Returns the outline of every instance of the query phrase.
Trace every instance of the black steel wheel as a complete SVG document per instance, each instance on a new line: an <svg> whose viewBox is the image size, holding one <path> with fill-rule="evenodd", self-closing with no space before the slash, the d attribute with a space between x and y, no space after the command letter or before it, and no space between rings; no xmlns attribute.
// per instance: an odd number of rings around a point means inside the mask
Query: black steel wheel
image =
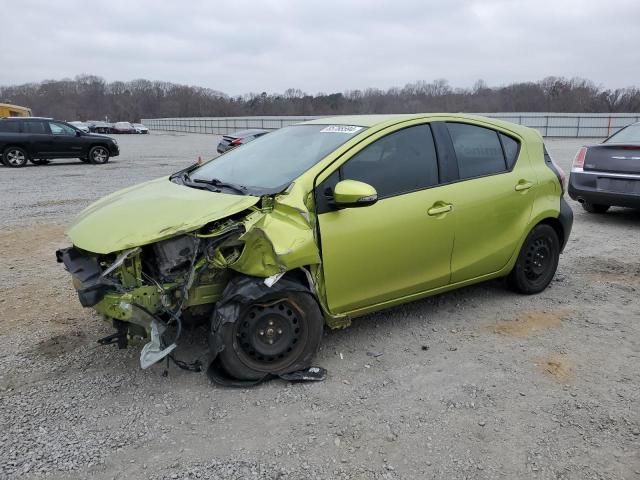
<svg viewBox="0 0 640 480"><path fill-rule="evenodd" d="M553 278L557 269L560 251L560 244L557 233L549 224L539 224L529 234L522 247L515 265L508 277L508 281L511 287L519 292L527 294L539 293L547 287Z"/></svg>
<svg viewBox="0 0 640 480"><path fill-rule="evenodd" d="M224 325L224 350L219 354L222 365L229 375L238 379L252 380L261 378L271 374L280 374L299 370L308 367L320 344L324 321L316 300L308 293L296 291L278 292L275 297L259 299L241 308L238 320Z"/></svg>
<svg viewBox="0 0 640 480"><path fill-rule="evenodd" d="M607 212L610 207L609 205L597 204L595 204L587 202L582 202L582 206L584 210L590 213L602 214Z"/></svg>
<svg viewBox="0 0 640 480"><path fill-rule="evenodd" d="M108 162L109 158L109 152L106 147L98 145L100 146L95 146L90 149L88 156L90 162L94 164L104 164Z"/></svg>

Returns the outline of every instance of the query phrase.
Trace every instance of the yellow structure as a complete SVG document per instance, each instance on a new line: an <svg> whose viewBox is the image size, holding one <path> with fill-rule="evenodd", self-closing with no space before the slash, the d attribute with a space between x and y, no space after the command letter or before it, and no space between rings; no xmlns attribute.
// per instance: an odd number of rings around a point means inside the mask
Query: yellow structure
<svg viewBox="0 0 640 480"><path fill-rule="evenodd" d="M0 118L7 117L25 117L32 116L32 112L30 108L9 104L4 103L0 103Z"/></svg>

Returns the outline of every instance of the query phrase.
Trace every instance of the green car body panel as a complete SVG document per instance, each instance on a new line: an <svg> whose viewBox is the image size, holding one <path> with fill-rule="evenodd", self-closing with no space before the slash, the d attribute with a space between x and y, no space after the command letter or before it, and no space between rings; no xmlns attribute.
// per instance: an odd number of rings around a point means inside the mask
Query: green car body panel
<svg viewBox="0 0 640 480"><path fill-rule="evenodd" d="M163 178L122 190L100 200L83 211L67 232L75 248L97 254L113 254L185 234L208 239L238 226L242 232L226 247L201 260L199 281L191 286L185 307L213 304L221 295L232 272L266 278L295 269L306 272L330 327L346 327L353 317L489 279L507 275L513 267L521 247L531 229L541 221L558 222L562 189L556 174L543 164L543 141L538 131L508 123L471 115L449 114L346 116L314 120L305 124L362 126L362 130L305 171L282 193L262 196L234 195L190 188ZM517 162L511 171L473 179L464 179L381 200L364 208L343 208L317 214L313 190L358 151L387 134L412 125L446 121L463 122L503 132L521 142ZM134 300L153 312L164 302L159 289L143 283L139 255L135 252L119 266L120 278L128 291L107 293L94 308L106 317L135 323L148 330L149 322L129 307ZM217 230L202 229L218 220ZM176 285L186 279L176 278Z"/></svg>

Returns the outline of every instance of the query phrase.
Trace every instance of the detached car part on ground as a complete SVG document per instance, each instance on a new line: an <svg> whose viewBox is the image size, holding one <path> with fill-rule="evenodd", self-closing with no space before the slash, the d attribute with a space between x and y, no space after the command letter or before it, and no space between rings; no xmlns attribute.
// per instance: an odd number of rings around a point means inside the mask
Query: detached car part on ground
<svg viewBox="0 0 640 480"><path fill-rule="evenodd" d="M634 123L613 134L601 144L582 147L577 153L570 174L568 193L575 200L580 202L584 209L591 213L604 213L612 206L619 206L640 209L640 123Z"/></svg>
<svg viewBox="0 0 640 480"><path fill-rule="evenodd" d="M202 165L194 165L178 173L114 193L85 209L67 232L74 246L56 252L71 274L82 305L93 308L117 328L114 338L122 348L135 339L148 341L140 354L143 368L167 356L178 342L184 327L202 322L208 326L210 351L229 376L249 380L306 369L320 344L324 323L333 328L347 327L353 317L493 278L507 277L513 288L524 293L540 293L552 279L572 225L572 213L563 197L563 174L546 153L541 136L532 129L473 115L413 115L327 117L278 130Z"/></svg>

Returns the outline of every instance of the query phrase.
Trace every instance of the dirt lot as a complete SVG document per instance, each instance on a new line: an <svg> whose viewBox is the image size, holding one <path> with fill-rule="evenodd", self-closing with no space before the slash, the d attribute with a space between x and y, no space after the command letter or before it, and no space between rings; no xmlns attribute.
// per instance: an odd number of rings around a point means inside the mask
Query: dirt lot
<svg viewBox="0 0 640 480"><path fill-rule="evenodd" d="M317 363L330 371L325 383L301 385L274 381L249 390L212 387L205 375L172 369L163 377L164 365L141 371L138 365L139 347L124 351L96 345L95 339L112 332L89 310L82 310L62 268L54 261L53 250L66 244L63 228L88 203L116 189L169 173L197 159L213 156L218 138L199 135L154 133L148 136L119 136L123 154L104 167L58 161L49 166L18 169L0 168L0 326L0 478L192 478L523 479L640 479L640 212L617 208L602 216L587 214L574 202L575 228L551 287L538 296L520 296L505 290L497 280L358 319L349 330L326 333ZM581 140L548 140L549 150L566 170ZM179 354L193 358L206 352L200 331Z"/></svg>

